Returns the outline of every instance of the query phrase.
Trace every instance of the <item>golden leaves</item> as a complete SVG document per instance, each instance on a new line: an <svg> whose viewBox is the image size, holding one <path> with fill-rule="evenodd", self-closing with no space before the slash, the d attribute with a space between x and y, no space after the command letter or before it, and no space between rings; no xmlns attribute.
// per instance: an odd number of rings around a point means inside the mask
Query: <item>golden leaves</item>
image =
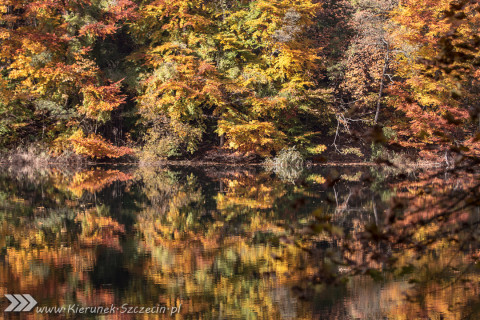
<svg viewBox="0 0 480 320"><path fill-rule="evenodd" d="M71 183L66 187L78 197L81 197L84 192L94 193L102 190L114 182L119 181L123 181L123 182L132 180L133 176L130 174L122 172L118 170L93 170L93 169L76 173L72 179Z"/></svg>
<svg viewBox="0 0 480 320"><path fill-rule="evenodd" d="M120 93L120 81L107 86L100 86L88 85L82 88L80 91L83 95L83 105L79 109L80 112L93 119L105 120L101 116L106 113L108 114L117 108L123 103L125 102L125 96Z"/></svg>
<svg viewBox="0 0 480 320"><path fill-rule="evenodd" d="M80 244L87 246L95 246L102 245L120 250L121 248L119 242L119 236L125 232L124 226L112 218L100 216L95 210L90 210L86 212L78 214L75 221L81 223L82 227L82 232L79 238Z"/></svg>
<svg viewBox="0 0 480 320"><path fill-rule="evenodd" d="M83 130L79 129L69 138L73 146L74 150L77 154L99 159L104 158L118 158L127 155L133 155L133 150L127 147L118 147L113 145L107 141L102 137L93 133L87 136L83 132Z"/></svg>
<svg viewBox="0 0 480 320"><path fill-rule="evenodd" d="M240 123L234 123L224 120L219 121L218 134L225 134L228 139L228 147L232 149L248 152L253 152L263 156L270 156L272 151L277 151L283 148L284 144L282 142L286 139L286 135L277 129L273 123L269 122L261 122L257 120L252 120L248 122Z"/></svg>

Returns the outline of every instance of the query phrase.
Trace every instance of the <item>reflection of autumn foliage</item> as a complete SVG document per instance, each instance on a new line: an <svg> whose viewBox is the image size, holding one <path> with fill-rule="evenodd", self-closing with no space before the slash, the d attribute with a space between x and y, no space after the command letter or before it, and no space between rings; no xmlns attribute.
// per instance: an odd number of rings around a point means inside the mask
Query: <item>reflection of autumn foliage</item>
<svg viewBox="0 0 480 320"><path fill-rule="evenodd" d="M385 289L382 295L383 300L395 299L398 304L385 311L391 318L400 319L430 318L431 319L444 317L444 319L464 319L465 303L477 299L480 289L478 282L480 278L479 274L472 269L468 273L464 273L465 267L471 264L471 259L464 253L458 251L449 245L447 241L443 241L429 248L431 253L425 253L419 260L414 260L410 257L417 255L411 250L401 253L398 261L405 265L412 263L414 272L414 285L410 285L402 291L395 290L398 285L392 284Z"/></svg>
<svg viewBox="0 0 480 320"><path fill-rule="evenodd" d="M340 239L345 246L344 253L352 267L356 270L367 270L380 267L383 263L400 268L421 258L427 249L435 250L446 247L456 247L459 251L466 247L462 237L459 233L464 233L464 227L469 228L476 224L476 218L472 213L473 205L477 200L470 193L477 188L476 176L463 171L461 175L448 176L433 174L424 174L414 181L403 181L392 185L391 188L397 191L392 199L389 207L381 219L375 218L375 221L352 221L353 233L350 238ZM402 253L410 259L400 259ZM375 210L374 215L379 216Z"/></svg>
<svg viewBox="0 0 480 320"><path fill-rule="evenodd" d="M262 235L277 237L283 232L268 215L276 199L285 194L282 182L272 183L268 186L268 175L260 174L256 176L238 175L221 179L222 191L216 195L216 206L211 209L203 205L204 201L201 187L192 176L180 180L171 172L159 170L155 171L143 170L139 172L144 182L151 205L146 207L138 216L136 227L142 236L142 249L149 253L151 260L146 263L144 272L147 277L167 290L169 296L183 295L187 297L181 306L186 314L202 314L208 317L246 318L255 315L261 318L280 318L285 312L279 304L290 304L293 297L290 289L291 283L303 277L298 273L291 274L291 265L304 259L307 255L301 248L286 247L260 239ZM307 310L289 310L299 318L309 318ZM211 295L222 306L220 314L218 308L212 306L209 299ZM313 273L309 267L305 266L303 276ZM281 291L282 301L277 301ZM213 219L207 220L208 215L212 215ZM238 301L242 301L242 306L238 306Z"/></svg>
<svg viewBox="0 0 480 320"><path fill-rule="evenodd" d="M96 246L105 246L120 250L118 235L123 232L124 227L111 218L101 217L93 210L76 214L75 222L81 223L81 229L72 229L66 230L58 229L57 233L51 234L55 229L46 228L39 224L31 224L26 221L17 226L4 226L0 229L3 239L8 239L17 245L7 247L5 255L5 264L0 264L0 273L9 275L3 279L10 279L4 283L10 291L14 288L18 291L27 291L37 297L45 297L53 294L57 296L55 303L60 305L69 301L63 295L68 295L90 281L89 273L95 265L97 257ZM103 303L110 303L112 299L104 299L100 293L95 290L91 293L78 291L78 298L82 301L88 301L87 297L81 298L86 295L90 296L90 302L95 296L95 301ZM60 280L64 276L62 270L69 270L69 279L82 285L78 288ZM68 242L68 246L64 245L67 236L76 240ZM78 234L71 234L77 230Z"/></svg>
<svg viewBox="0 0 480 320"><path fill-rule="evenodd" d="M285 193L284 185L272 183L267 172L254 175L248 175L240 174L236 176L222 179L225 193L218 193L217 198L217 208L221 211L237 206L253 209L269 209L273 207L275 200L282 197Z"/></svg>
<svg viewBox="0 0 480 320"><path fill-rule="evenodd" d="M404 210L403 216L399 217L393 205L388 218L392 223L392 230L385 229L393 248L402 249L394 252L395 270L414 270L412 276L415 284L408 293L410 298L388 313L400 319L410 319L416 317L433 318L442 316L446 319L464 319L466 301L475 301L480 291L478 284L479 277L476 267L478 260L478 239L477 230L478 219L475 207L478 206L478 176L471 172L461 171L439 175L435 174L423 175L417 183L400 183L396 202L398 206L403 206L402 201L408 203Z"/></svg>
<svg viewBox="0 0 480 320"><path fill-rule="evenodd" d="M79 281L85 279L85 272L92 268L95 260L95 256L94 251L80 249L74 245L67 247L60 246L60 243L48 243L46 240L46 233L37 227L24 223L16 227L10 226L5 226L1 231L4 238L8 238L17 243L17 246L7 248L6 256L6 265L2 265L5 272L9 273L9 279L14 282L16 287L22 290L33 289L40 289L45 286L52 290L56 282L50 268L62 268L68 265L75 276ZM59 242L62 234L58 234L58 238Z"/></svg>
<svg viewBox="0 0 480 320"><path fill-rule="evenodd" d="M76 173L68 187L68 189L72 192L77 196L81 196L84 191L91 193L94 193L100 191L111 184L116 181L130 181L133 177L131 174L125 173L118 170L106 170L96 169L94 170L88 170Z"/></svg>
<svg viewBox="0 0 480 320"><path fill-rule="evenodd" d="M396 319L436 318L461 319L470 300L474 303L479 291L476 264L479 258L476 237L477 218L472 210L478 203L478 181L474 173L464 172L458 176L451 172L446 175L420 175L414 180L388 181L390 187L379 195L373 188L384 188L366 183L365 172L353 175L355 179L340 179L334 183L326 173L312 175L299 185L285 182L267 174L232 171L204 182L201 173L142 167L130 174L112 170L89 170L71 177L54 171L38 184L42 188L32 188L32 184L0 184L0 248L5 248L0 263L0 293L8 291L28 292L59 304L72 302L88 305L118 303L123 299L143 305L155 301L172 305L182 303L182 318L219 318L312 319L312 303L299 300L298 295L311 296L309 289L298 286L308 279L317 292L329 297L332 305L329 319L359 318L364 319L390 318ZM355 275L339 287L349 294L332 295L325 283L341 283L342 275ZM107 188L115 181L130 181L127 189ZM388 278L388 283L376 283L365 275ZM82 194L96 192L94 199ZM115 190L115 196L111 199L108 190ZM392 273L382 273L384 267Z"/></svg>
<svg viewBox="0 0 480 320"><path fill-rule="evenodd" d="M356 318L373 318L383 316L394 319L432 319L436 318L453 319L463 319L469 311L470 303L478 303L479 286L478 259L478 236L477 226L479 222L477 213L479 194L478 175L469 170L458 169L458 171L422 174L414 181L404 181L391 185L397 191L383 219L376 224L367 223L356 230L350 239L342 239L344 246L343 256L348 263L352 273L369 274L375 277L381 276L384 269L394 271L389 277L398 277L400 281L388 284L377 296L379 306L371 310L356 310ZM354 298L351 307L362 299ZM406 284L408 279L412 284Z"/></svg>
<svg viewBox="0 0 480 320"><path fill-rule="evenodd" d="M22 248L21 249L11 248L7 250L7 257L8 269L11 279L16 281L16 287L26 290L30 288L39 289L47 284L55 281L54 275L49 272L50 268L60 269L68 266L72 268L72 273L78 280L82 281L88 278L86 274L92 267L95 261L95 255L93 250L74 250L71 248L50 248L46 247L41 249L34 248L30 249Z"/></svg>
<svg viewBox="0 0 480 320"><path fill-rule="evenodd" d="M338 304L333 309L345 309L352 319L378 319L382 318L403 320L414 319L465 319L465 304L476 300L480 291L478 284L479 274L473 274L465 275L465 281L459 281L451 284L450 280L461 276L460 270L464 265L469 263L468 258L463 253L455 252L448 248L442 249L436 248L429 254L425 254L421 259L415 262L415 283L410 283L402 276L398 277L390 276L388 283L378 283L369 277L363 276L354 277L349 284L348 288L350 292L349 297ZM405 252L402 256L410 261L409 255L413 252Z"/></svg>
<svg viewBox="0 0 480 320"><path fill-rule="evenodd" d="M110 247L120 250L118 234L124 233L124 227L110 217L106 217L98 216L95 211L90 210L90 211L78 214L75 220L76 222L80 222L82 227L82 232L79 238L80 244L90 246L104 245Z"/></svg>
<svg viewBox="0 0 480 320"><path fill-rule="evenodd" d="M23 184L8 180L10 185L0 184L0 196L10 195L0 202L0 248L5 248L0 265L0 292L28 292L38 300L39 304L62 305L74 303L85 306L108 305L117 302L115 293L109 288L98 287L98 282L104 283L102 274L99 281L93 278L92 272L97 272L100 263L102 268L105 262L99 261L103 252L110 254L120 254L122 250L120 238L124 234L125 226L108 215L108 207L99 205L95 207L84 203L79 198L83 192L96 192L116 181L126 181L131 179L131 175L114 170L91 170L76 175L74 179L64 172L53 170L50 174L34 183L42 186L41 192L47 199L38 198L33 194L25 193L32 181ZM70 187L78 182L79 197L72 196ZM109 319L124 318L134 318L129 316L112 315ZM82 189L81 183L85 183L90 186ZM38 313L34 318L43 319ZM108 265L113 270L116 266Z"/></svg>
<svg viewBox="0 0 480 320"><path fill-rule="evenodd" d="M167 295L172 296L182 295L186 297L183 301L184 312L191 315L199 313L213 317L219 317L217 308L210 303L210 295L214 296L216 301L222 305L223 312L231 318L246 318L247 314L264 315L268 314L274 318L280 318L279 309L272 292L273 288L283 287L287 294L286 300L293 298L290 289L291 284L300 278L298 274L294 275L289 274L289 266L306 254L299 249L291 251L282 248L269 245L254 245L249 241L251 237L228 237L220 242L218 238L209 240L197 234L197 239L191 238L183 240L167 239L162 239L161 244L154 245L146 242L143 249L151 254L151 261L145 265L144 272L147 277L167 290ZM283 254L288 255L288 259L276 259ZM238 301L242 301L242 307L238 306ZM298 310L299 315L306 311ZM306 275L311 270L304 270ZM143 224L137 228L142 228Z"/></svg>

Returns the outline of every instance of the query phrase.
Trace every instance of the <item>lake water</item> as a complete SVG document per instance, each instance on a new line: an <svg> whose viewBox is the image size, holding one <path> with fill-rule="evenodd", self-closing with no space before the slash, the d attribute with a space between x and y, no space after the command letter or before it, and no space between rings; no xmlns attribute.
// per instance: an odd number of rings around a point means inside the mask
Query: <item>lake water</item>
<svg viewBox="0 0 480 320"><path fill-rule="evenodd" d="M452 217L442 218L445 225L422 223L411 233L407 233L416 222L438 212L431 204L443 201L431 188L452 192L468 186L467 179L447 176L424 182L417 175L386 178L374 168L362 167L321 168L308 170L293 179L287 179L259 168L188 168L182 167L152 168L97 166L77 171L0 169L0 308L2 312L9 304L3 294L29 294L39 303L32 312L2 313L0 317L16 319L70 318L135 319L139 318L208 319L476 319L480 311L477 260L478 249L473 238L468 248L463 244L477 231L462 233L455 229L458 224L476 226L479 207L473 206ZM393 238L378 231L378 229L408 234L411 239L399 238L399 244L415 238L409 245L388 247ZM89 310L82 314L79 307L115 307L107 315ZM58 313L46 314L45 307L66 307ZM403 218L393 221L390 217L397 209ZM455 239L447 236L444 230L454 230ZM396 205L397 197L403 197L403 205ZM435 239L424 242L431 234L436 234ZM152 313L136 314L127 312L146 312L148 307Z"/></svg>

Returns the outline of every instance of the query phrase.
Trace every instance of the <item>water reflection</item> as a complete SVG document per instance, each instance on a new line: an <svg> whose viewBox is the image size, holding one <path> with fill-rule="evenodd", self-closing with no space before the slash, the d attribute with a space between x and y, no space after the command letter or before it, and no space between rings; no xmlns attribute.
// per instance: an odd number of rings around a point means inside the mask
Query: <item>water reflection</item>
<svg viewBox="0 0 480 320"><path fill-rule="evenodd" d="M414 249L399 250L393 244L398 238L366 239L386 232L388 224L395 225L396 235L422 239L436 232L443 232L446 228L428 223L412 232L409 226L438 212L441 201L434 193L425 193L425 184L414 180L379 181L371 168L324 169L305 174L296 182L282 180L262 170L237 168L229 171L212 168L202 170L179 168L116 168L96 167L77 172L51 170L35 174L0 171L0 293L30 293L43 307L76 304L86 306L121 304L145 306L158 304L170 306L181 305L181 314L176 318L261 319L400 319L431 318L459 319L477 310L478 279L471 250L458 250L448 241L432 241L422 255ZM455 227L455 221L474 222L465 210L446 220L444 226ZM433 180L428 187L446 191L451 182ZM106 318L138 318L138 315L114 314ZM411 205L391 206L400 197ZM398 211L406 218L391 221L391 215ZM366 275L357 275L344 282L342 275L359 274L362 269ZM372 268L392 271L376 275ZM429 205L428 213L417 209ZM31 313L28 317L50 317ZM3 299L0 308L8 305Z"/></svg>

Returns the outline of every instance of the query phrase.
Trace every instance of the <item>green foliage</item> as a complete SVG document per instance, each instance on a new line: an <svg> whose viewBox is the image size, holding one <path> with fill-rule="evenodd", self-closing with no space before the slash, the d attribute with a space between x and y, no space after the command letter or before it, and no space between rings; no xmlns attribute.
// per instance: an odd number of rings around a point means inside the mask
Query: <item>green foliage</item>
<svg viewBox="0 0 480 320"><path fill-rule="evenodd" d="M389 154L385 147L383 143L376 142L372 142L371 147L371 160L375 161L374 160L382 158L385 159L389 159ZM383 142L392 141L397 141L397 133L393 128L384 126L386 127L383 127L381 132L383 136Z"/></svg>
<svg viewBox="0 0 480 320"><path fill-rule="evenodd" d="M398 140L398 136L396 131L391 127L386 126L382 128L383 134L388 141L396 141Z"/></svg>
<svg viewBox="0 0 480 320"><path fill-rule="evenodd" d="M202 137L202 130L199 128L192 127L187 124L178 123L176 127L181 130L182 134L170 132L170 127L160 121L148 129L144 146L141 153L141 157L143 161L152 161L173 157L181 156L185 151L188 153L193 153L197 148L198 144Z"/></svg>

